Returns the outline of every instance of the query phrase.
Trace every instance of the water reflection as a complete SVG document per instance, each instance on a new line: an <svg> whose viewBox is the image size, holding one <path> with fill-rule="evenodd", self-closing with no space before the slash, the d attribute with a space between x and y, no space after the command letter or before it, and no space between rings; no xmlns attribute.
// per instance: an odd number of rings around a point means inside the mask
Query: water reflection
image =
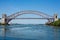
<svg viewBox="0 0 60 40"><path fill-rule="evenodd" d="M31 40L60 40L60 28L56 27L58 28L49 26L43 25L5 25L7 26L3 25L1 27L2 27L2 31L0 27L0 37L1 36L3 36L3 38L1 39L6 40L10 40L11 37L11 40L18 40L16 39L23 40L28 40L26 39ZM3 35L1 35L1 34L2 34ZM8 39L8 37L9 37L9 38Z"/></svg>
<svg viewBox="0 0 60 40"><path fill-rule="evenodd" d="M3 28L2 33L3 40L6 40L6 36L8 31L9 31L9 29L7 25L2 25L2 30Z"/></svg>
<svg viewBox="0 0 60 40"><path fill-rule="evenodd" d="M60 40L60 27L53 27L55 28L54 32L54 36L55 40Z"/></svg>

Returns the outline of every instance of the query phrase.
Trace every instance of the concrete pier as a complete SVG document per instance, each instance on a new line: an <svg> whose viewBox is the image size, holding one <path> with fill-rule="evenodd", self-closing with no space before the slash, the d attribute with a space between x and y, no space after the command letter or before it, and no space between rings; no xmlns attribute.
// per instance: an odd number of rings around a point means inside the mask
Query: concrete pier
<svg viewBox="0 0 60 40"><path fill-rule="evenodd" d="M2 14L1 23L3 25L4 25L8 24L7 19L7 15L6 14Z"/></svg>

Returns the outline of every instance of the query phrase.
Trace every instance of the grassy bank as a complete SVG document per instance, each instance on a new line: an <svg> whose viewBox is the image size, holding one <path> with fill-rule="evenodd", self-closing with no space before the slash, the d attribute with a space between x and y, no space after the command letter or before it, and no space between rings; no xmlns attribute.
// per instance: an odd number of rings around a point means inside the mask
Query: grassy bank
<svg viewBox="0 0 60 40"><path fill-rule="evenodd" d="M57 21L53 22L49 24L46 25L49 25L56 26L60 26L60 19Z"/></svg>

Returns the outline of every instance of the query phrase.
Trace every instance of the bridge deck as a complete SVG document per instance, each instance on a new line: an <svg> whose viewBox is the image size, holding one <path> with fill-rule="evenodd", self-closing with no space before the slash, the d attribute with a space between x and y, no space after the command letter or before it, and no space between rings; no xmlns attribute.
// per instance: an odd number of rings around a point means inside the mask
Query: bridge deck
<svg viewBox="0 0 60 40"><path fill-rule="evenodd" d="M52 18L13 18L16 19L54 19Z"/></svg>
<svg viewBox="0 0 60 40"><path fill-rule="evenodd" d="M15 19L54 19L52 18L12 18ZM0 17L0 19L1 19L1 18Z"/></svg>

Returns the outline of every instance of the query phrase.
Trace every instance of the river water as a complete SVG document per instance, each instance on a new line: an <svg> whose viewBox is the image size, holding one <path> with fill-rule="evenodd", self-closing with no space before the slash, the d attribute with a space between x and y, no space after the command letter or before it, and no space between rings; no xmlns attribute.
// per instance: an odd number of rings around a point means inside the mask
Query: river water
<svg viewBox="0 0 60 40"><path fill-rule="evenodd" d="M13 24L5 26L1 25L0 28L0 40L60 40L60 28L58 27L49 26L41 24Z"/></svg>

